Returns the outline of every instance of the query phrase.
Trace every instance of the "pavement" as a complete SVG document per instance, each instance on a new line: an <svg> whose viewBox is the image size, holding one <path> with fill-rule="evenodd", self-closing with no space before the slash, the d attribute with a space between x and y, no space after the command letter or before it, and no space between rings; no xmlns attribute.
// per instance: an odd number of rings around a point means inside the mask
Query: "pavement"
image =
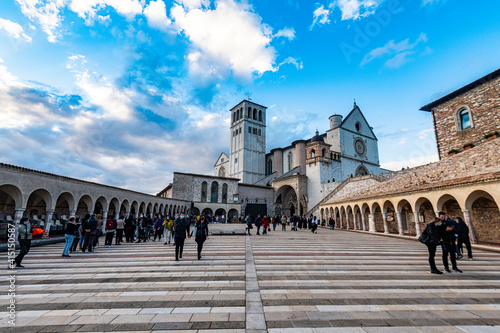
<svg viewBox="0 0 500 333"><path fill-rule="evenodd" d="M1 270L0 332L214 332L305 332L309 333L320 332L500 332L500 253L475 250L474 261L460 260L459 267L464 273L429 274L426 246L414 241L362 233L320 229L314 234L307 230L274 232L258 237L252 229L253 236L229 235L209 237L205 244L201 260L197 260L195 239L187 239L182 260L174 262L174 247L161 242L133 243L107 248L101 247L94 253L78 253L69 258L61 257L63 244L50 244L32 249L23 262L26 268L13 271ZM16 322L12 327L7 311L10 299L7 293L10 275L15 277ZM211 225L212 230L243 230L245 225ZM440 250L435 261L441 269Z"/></svg>

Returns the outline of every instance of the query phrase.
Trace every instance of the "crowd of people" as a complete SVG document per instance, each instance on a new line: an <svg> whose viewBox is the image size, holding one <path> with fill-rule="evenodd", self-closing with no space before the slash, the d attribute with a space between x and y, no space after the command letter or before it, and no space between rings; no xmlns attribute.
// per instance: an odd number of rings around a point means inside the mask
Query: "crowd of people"
<svg viewBox="0 0 500 333"><path fill-rule="evenodd" d="M437 268L435 261L436 251L439 245L442 250L442 259L445 272L450 273L448 258L449 257L452 264L452 270L458 273L462 273L457 264L457 260L463 258L463 245L465 245L468 253L468 259L473 260L471 245L469 235L469 228L462 218L458 217L454 221L443 212L439 212L438 217L432 222L427 225L419 240L428 247L430 268L432 274L443 274L443 272Z"/></svg>
<svg viewBox="0 0 500 333"><path fill-rule="evenodd" d="M282 231L286 231L288 225L292 231L298 231L298 229L308 229L313 233L317 233L318 226L320 222L315 215L308 218L294 214L290 216L280 215L273 216L259 215L254 218L251 214L245 217L245 222L247 225L246 230L250 236L251 235L251 231L255 225L257 235L261 235L260 231L262 230L262 235L264 235L271 230L271 224L274 232L277 226L281 225ZM328 222L331 230L333 230L335 223L331 217ZM324 220L320 225L325 226L326 222Z"/></svg>

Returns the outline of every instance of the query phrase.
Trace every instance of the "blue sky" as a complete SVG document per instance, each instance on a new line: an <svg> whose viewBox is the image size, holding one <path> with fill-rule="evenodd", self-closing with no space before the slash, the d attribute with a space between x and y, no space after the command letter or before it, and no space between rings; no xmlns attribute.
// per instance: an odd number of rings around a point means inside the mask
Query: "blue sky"
<svg viewBox="0 0 500 333"><path fill-rule="evenodd" d="M287 145L294 140L312 137L317 127L322 132L328 129L328 117L335 113L347 115L355 99L378 137L380 160L383 167L393 169L427 163L437 159L431 115L418 110L421 106L498 68L500 64L500 2L495 0L477 2L452 0L326 0L322 1L270 0L239 1L229 0L2 0L0 6L0 162L152 193L159 191L170 182L174 171L213 174L213 165L220 152L229 150L229 109L246 97L268 107L267 149Z"/></svg>

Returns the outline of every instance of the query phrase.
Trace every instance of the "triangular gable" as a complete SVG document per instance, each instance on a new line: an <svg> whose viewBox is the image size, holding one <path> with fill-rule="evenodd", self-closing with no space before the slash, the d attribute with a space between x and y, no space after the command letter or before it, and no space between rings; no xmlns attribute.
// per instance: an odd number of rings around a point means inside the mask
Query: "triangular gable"
<svg viewBox="0 0 500 333"><path fill-rule="evenodd" d="M223 152L222 152L216 162L214 166L214 167L222 163L225 163L229 161L229 157ZM224 157L224 162L221 162L221 161Z"/></svg>
<svg viewBox="0 0 500 333"><path fill-rule="evenodd" d="M362 134L369 136L371 135L375 140L378 140L370 125L369 124L358 106L355 104L354 108L351 111L342 122L340 126L340 127L351 130L355 127L355 122L352 123L352 128L347 128L346 126L350 124L354 115L358 114L361 116L362 120L360 122L362 126Z"/></svg>

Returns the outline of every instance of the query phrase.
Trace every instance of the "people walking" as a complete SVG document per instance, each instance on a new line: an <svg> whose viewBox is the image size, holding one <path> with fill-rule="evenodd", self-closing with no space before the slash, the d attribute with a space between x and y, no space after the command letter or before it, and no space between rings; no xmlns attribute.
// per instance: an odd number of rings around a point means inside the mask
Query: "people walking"
<svg viewBox="0 0 500 333"><path fill-rule="evenodd" d="M123 241L123 235L125 228L125 224L124 217L122 216L120 216L118 220L116 222L116 233L115 244L120 246Z"/></svg>
<svg viewBox="0 0 500 333"><path fill-rule="evenodd" d="M311 232L313 233L317 233L318 224L319 222L316 217L317 216L314 216L311 222Z"/></svg>
<svg viewBox="0 0 500 333"><path fill-rule="evenodd" d="M470 233L469 228L462 218L458 217L457 216L458 225L460 229L458 234L457 249L457 259L461 259L463 256L463 245L465 244L468 254L468 258L469 260L473 260L472 251L470 240L469 231Z"/></svg>
<svg viewBox="0 0 500 333"><path fill-rule="evenodd" d="M127 243L135 241L133 236L135 229L135 225L134 220L132 216L128 216L126 220L125 221L125 226L124 224L125 230L125 235L126 241Z"/></svg>
<svg viewBox="0 0 500 333"><path fill-rule="evenodd" d="M443 274L443 272L437 269L435 262L436 247L440 244L440 237L437 228L436 224L440 224L443 222L438 218L436 218L435 221L429 223L421 234L427 235L428 241L424 244L427 246L429 255L428 259L432 275L433 274Z"/></svg>
<svg viewBox="0 0 500 333"><path fill-rule="evenodd" d="M286 231L287 219L287 218L284 214L281 218L282 231Z"/></svg>
<svg viewBox="0 0 500 333"><path fill-rule="evenodd" d="M184 213L174 220L173 232L174 230L175 250L175 261L179 261L179 258L182 258L183 248L186 237L190 238L189 232L190 226L190 221L184 217Z"/></svg>
<svg viewBox="0 0 500 333"><path fill-rule="evenodd" d="M174 222L172 218L169 216L165 219L164 224L165 242L164 244L166 245L171 243L171 239L173 238L173 226Z"/></svg>
<svg viewBox="0 0 500 333"><path fill-rule="evenodd" d="M154 236L153 241L156 241L157 236L159 241L160 241L163 233L163 219L160 214L160 216L156 217L156 219L154 225Z"/></svg>
<svg viewBox="0 0 500 333"><path fill-rule="evenodd" d="M273 231L276 231L276 227L279 220L279 217L278 216L274 216L272 219Z"/></svg>
<svg viewBox="0 0 500 333"><path fill-rule="evenodd" d="M246 230L248 231L248 235L252 235L251 234L250 230L254 227L251 225L253 224L253 220L251 214L249 214L246 218L246 222L247 226Z"/></svg>
<svg viewBox="0 0 500 333"><path fill-rule="evenodd" d="M329 224L330 230L334 230L334 226L335 222L331 216L329 219Z"/></svg>
<svg viewBox="0 0 500 333"><path fill-rule="evenodd" d="M259 214L255 220L256 232L257 235L260 235L260 230L262 223L262 218L260 214Z"/></svg>
<svg viewBox="0 0 500 333"><path fill-rule="evenodd" d="M32 234L32 229L30 221L28 218L25 217L20 220L20 223L18 229L18 238L20 249L19 255L15 257L15 268L25 268L22 264L22 260L23 260L26 254L28 254L31 246ZM9 263L9 268L14 269L13 264Z"/></svg>
<svg viewBox="0 0 500 333"><path fill-rule="evenodd" d="M69 252L71 249L75 235L79 227L80 226L76 224L76 217L74 216L70 216L66 224L65 237L66 244L63 250L62 256L65 257L70 257Z"/></svg>
<svg viewBox="0 0 500 333"><path fill-rule="evenodd" d="M78 252L77 248L80 243L80 250L81 248L81 244L80 240L83 238L82 235L82 227L80 221L78 217L76 217L75 223L77 226L76 230L75 231L72 245L70 248L70 253L78 253Z"/></svg>
<svg viewBox="0 0 500 333"><path fill-rule="evenodd" d="M441 224L437 225L436 224L441 243L443 254L442 258L444 267L446 272L451 273L448 263L448 256L450 257L452 264L452 268L454 272L462 273L462 271L458 269L456 260L455 237L455 233L459 232L459 228L457 223L446 216L447 215L443 212L438 213L440 221L441 219Z"/></svg>
<svg viewBox="0 0 500 333"><path fill-rule="evenodd" d="M114 219L110 218L109 218L106 223L105 228L105 247L113 247L112 242L115 233L116 227L116 223Z"/></svg>
<svg viewBox="0 0 500 333"><path fill-rule="evenodd" d="M94 239L93 245L96 250L99 246L99 238L104 235L105 223L101 214L98 214L95 218L97 221L97 226Z"/></svg>
<svg viewBox="0 0 500 333"><path fill-rule="evenodd" d="M269 220L267 216L268 215L265 215L262 220L263 233L261 234L265 235L267 234L269 226Z"/></svg>
<svg viewBox="0 0 500 333"><path fill-rule="evenodd" d="M198 246L197 245L197 250L198 260L202 259L201 258L201 254L204 242L208 237L208 224L206 220L205 216L201 216L200 220L197 220L196 225L195 223L196 232L194 236L195 236L195 240Z"/></svg>
<svg viewBox="0 0 500 333"><path fill-rule="evenodd" d="M93 252L94 246L94 239L96 235L96 233L98 222L95 218L95 214L89 215L91 214L87 214L82 224L82 228L84 232L85 237L83 245L82 252L88 251L89 252Z"/></svg>

